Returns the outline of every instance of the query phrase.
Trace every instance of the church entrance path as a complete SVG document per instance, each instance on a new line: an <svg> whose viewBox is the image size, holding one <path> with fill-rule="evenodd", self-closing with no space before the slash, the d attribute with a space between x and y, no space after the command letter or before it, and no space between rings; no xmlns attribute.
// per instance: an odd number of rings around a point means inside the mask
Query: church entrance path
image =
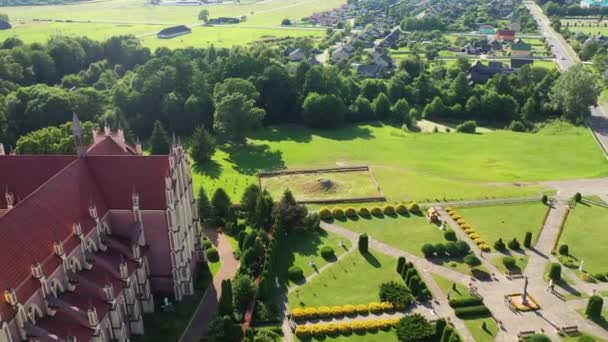
<svg viewBox="0 0 608 342"><path fill-rule="evenodd" d="M199 304L188 326L181 337L180 342L197 342L206 332L211 321L215 318L218 306L219 299L221 295L221 284L223 280L232 278L236 273L240 263L234 257L233 251L228 241L222 233L209 237L214 242L219 253L222 266L214 278L212 284L207 290L205 295Z"/></svg>

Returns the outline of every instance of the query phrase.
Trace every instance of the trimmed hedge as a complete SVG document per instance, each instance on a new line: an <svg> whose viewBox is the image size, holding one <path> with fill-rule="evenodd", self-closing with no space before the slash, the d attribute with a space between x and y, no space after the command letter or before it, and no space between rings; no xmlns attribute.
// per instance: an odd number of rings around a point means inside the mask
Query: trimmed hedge
<svg viewBox="0 0 608 342"><path fill-rule="evenodd" d="M337 219L341 219L345 217L345 214L343 209L339 208L334 208L332 212L333 217Z"/></svg>
<svg viewBox="0 0 608 342"><path fill-rule="evenodd" d="M329 260L331 260L335 258L336 257L334 249L330 246L323 246L321 249L321 255L324 259Z"/></svg>
<svg viewBox="0 0 608 342"><path fill-rule="evenodd" d="M491 314L489 309L486 306L482 305L478 305L476 306L475 306L458 307L454 309L455 313L456 316L460 318L471 318L483 316L487 316Z"/></svg>
<svg viewBox="0 0 608 342"><path fill-rule="evenodd" d="M305 339L309 337L322 337L326 335L333 336L340 334L347 335L354 333L362 334L366 332L375 332L379 330L388 330L396 326L399 322L400 318L382 318L384 319L370 320L359 320L350 322L328 323L322 323L303 325L297 326L295 333L297 337Z"/></svg>
<svg viewBox="0 0 608 342"><path fill-rule="evenodd" d="M296 266L290 266L288 270L288 278L292 281L296 282L301 280L304 279L303 271L300 267Z"/></svg>
<svg viewBox="0 0 608 342"><path fill-rule="evenodd" d="M325 220L329 220L333 218L333 217L332 213L330 209L326 207L319 209L319 214L321 219Z"/></svg>
<svg viewBox="0 0 608 342"><path fill-rule="evenodd" d="M359 208L358 213L361 217L370 217L370 211L366 208Z"/></svg>
<svg viewBox="0 0 608 342"><path fill-rule="evenodd" d="M211 241L205 238L204 240L203 238L203 245L205 249L209 249L214 247Z"/></svg>
<svg viewBox="0 0 608 342"><path fill-rule="evenodd" d="M405 215L409 214L409 212L406 205L402 203L399 203L396 208L396 212L401 215Z"/></svg>
<svg viewBox="0 0 608 342"><path fill-rule="evenodd" d="M508 256L504 256L502 260L503 265L508 269L512 269L516 267L516 260L512 257Z"/></svg>
<svg viewBox="0 0 608 342"><path fill-rule="evenodd" d="M383 208L383 213L386 215L390 215L388 216L395 215L395 208L391 205L385 205Z"/></svg>
<svg viewBox="0 0 608 342"><path fill-rule="evenodd" d="M211 262L218 262L220 258L219 257L219 253L217 249L213 248L210 248L206 250L207 259Z"/></svg>
<svg viewBox="0 0 608 342"><path fill-rule="evenodd" d="M359 314L365 315L370 312L375 313L393 312L396 310L402 310L406 308L405 306L395 304L388 302L372 302L367 304L352 305L350 304L330 307L326 306L316 307L296 308L291 311L292 318L297 321L321 318L333 318L331 317L339 318L345 316L353 317Z"/></svg>
<svg viewBox="0 0 608 342"><path fill-rule="evenodd" d="M381 208L377 207L373 207L370 212L371 212L371 215L379 217L383 216L383 212Z"/></svg>
<svg viewBox="0 0 608 342"><path fill-rule="evenodd" d="M458 308L470 306L476 306L483 305L483 299L482 299L478 297L474 297L470 296L472 297L463 297L455 299L451 299L448 304L453 308Z"/></svg>
<svg viewBox="0 0 608 342"><path fill-rule="evenodd" d="M416 214L421 213L420 207L419 206L416 202L412 201L407 204L407 208L409 212L414 213Z"/></svg>
<svg viewBox="0 0 608 342"><path fill-rule="evenodd" d="M355 208L350 207L345 210L345 215L350 218L354 218L357 217L357 212Z"/></svg>

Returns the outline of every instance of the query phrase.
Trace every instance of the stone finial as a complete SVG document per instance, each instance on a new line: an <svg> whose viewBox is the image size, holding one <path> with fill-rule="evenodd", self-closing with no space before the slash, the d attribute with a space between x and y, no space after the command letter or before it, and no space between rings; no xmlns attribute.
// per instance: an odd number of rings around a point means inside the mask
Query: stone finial
<svg viewBox="0 0 608 342"><path fill-rule="evenodd" d="M7 209L11 209L14 207L15 203L15 199L14 195L10 192L8 190L8 185L5 191L5 200L7 205Z"/></svg>
<svg viewBox="0 0 608 342"><path fill-rule="evenodd" d="M18 301L15 289L13 288L7 288L4 293L5 301L10 305L14 307L15 306L18 304Z"/></svg>
<svg viewBox="0 0 608 342"><path fill-rule="evenodd" d="M35 260L31 266L32 275L37 279L41 279L42 278L44 274L43 273L42 268L40 263L36 261Z"/></svg>
<svg viewBox="0 0 608 342"><path fill-rule="evenodd" d="M90 326L94 328L98 326L99 324L99 319L97 313L96 308L93 306L91 301L89 301L89 306L87 312L87 316L89 323Z"/></svg>
<svg viewBox="0 0 608 342"><path fill-rule="evenodd" d="M135 150L137 155L143 155L143 152L141 143L138 137L136 140L135 146Z"/></svg>
<svg viewBox="0 0 608 342"><path fill-rule="evenodd" d="M6 155L5 151L4 146L1 142L0 145L0 156L2 156Z"/></svg>

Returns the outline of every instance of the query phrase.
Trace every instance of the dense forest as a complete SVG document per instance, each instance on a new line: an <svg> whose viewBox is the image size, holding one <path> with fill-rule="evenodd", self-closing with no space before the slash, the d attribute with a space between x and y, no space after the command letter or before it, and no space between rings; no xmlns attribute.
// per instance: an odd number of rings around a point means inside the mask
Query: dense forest
<svg viewBox="0 0 608 342"><path fill-rule="evenodd" d="M552 118L562 117L578 123L595 99L597 88L591 75L581 68L574 68L561 76L557 71L527 66L516 74L495 76L485 84L471 85L466 77L470 66L466 58L449 65L428 62L420 57L409 57L402 60L393 75L387 79L361 79L353 75L349 66L337 67L288 62L285 56L286 49L311 44L303 39L288 39L279 44L223 49L213 48L159 49L152 53L131 36L122 36L99 42L84 38L53 37L47 44L24 44L17 39L8 39L0 44L0 142L16 147L18 139L31 132L50 126L59 126L71 120L72 113L77 113L81 120L124 127L130 139L149 139L155 121L159 121L166 130L180 136L190 136L198 126L224 140L242 143L250 131L262 125L297 123L320 128L332 128L351 122L382 120L407 129L416 130L416 120L421 119L462 121L471 120L522 130L534 129L534 124Z"/></svg>

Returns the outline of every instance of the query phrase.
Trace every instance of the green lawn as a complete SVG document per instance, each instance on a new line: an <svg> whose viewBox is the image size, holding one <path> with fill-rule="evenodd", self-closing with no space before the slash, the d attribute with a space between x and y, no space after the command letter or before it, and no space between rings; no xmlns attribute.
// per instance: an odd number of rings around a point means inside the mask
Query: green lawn
<svg viewBox="0 0 608 342"><path fill-rule="evenodd" d="M364 256L356 251L347 256L312 280L298 288L298 292L294 291L289 296L289 307L293 308L301 306L311 307L353 304L366 304L373 301L379 301L378 295L379 287L382 283L389 281L404 282L395 271L397 260L376 251Z"/></svg>
<svg viewBox="0 0 608 342"><path fill-rule="evenodd" d="M212 276L215 277L215 276L219 271L222 265L222 262L220 261L216 262L209 262L209 268Z"/></svg>
<svg viewBox="0 0 608 342"><path fill-rule="evenodd" d="M349 250L351 248L351 244L349 240L341 238L335 234L329 233L322 229L313 232L309 231L293 232L286 236L285 240L282 244L281 248L277 249L278 254L277 261L277 272L280 280L284 283L288 281L287 272L288 268L294 265L299 267L304 271L304 275L307 276L315 272L309 264L311 257L313 257L318 268L322 267L328 262L320 255L320 251L323 246L329 246L333 248L337 257L346 252L338 245L341 240Z"/></svg>
<svg viewBox="0 0 608 342"><path fill-rule="evenodd" d="M592 320L593 322L597 324L604 329L608 329L608 310L604 309L602 312L602 316L598 319ZM580 315L587 319L590 319L586 316L585 312L585 308L581 308L576 311L580 314Z"/></svg>
<svg viewBox="0 0 608 342"><path fill-rule="evenodd" d="M368 219L360 217L356 220L349 219L345 221L337 221L336 224L353 231L360 233L367 233L374 239L407 251L416 255L422 256L421 247L426 243L435 243L446 242L443 236L443 231L439 229L436 225L429 223L426 218L422 216L410 215L409 217L397 216L393 217L384 215L382 219L375 217Z"/></svg>
<svg viewBox="0 0 608 342"><path fill-rule="evenodd" d="M510 271L516 271L523 272L528 264L528 256L524 254L518 253L512 253L512 257L516 260L516 264L517 268ZM500 255L495 257L491 259L491 263L496 266L499 271L506 275L509 270L504 266L502 261L504 256Z"/></svg>
<svg viewBox="0 0 608 342"><path fill-rule="evenodd" d="M563 337L561 341L564 342L576 342L580 341L580 339L584 337L590 338L593 339L589 341L602 342L603 342L607 341L599 337L590 334L584 333L580 333L582 334L575 334L577 335Z"/></svg>
<svg viewBox="0 0 608 342"><path fill-rule="evenodd" d="M342 199L368 197L377 197L381 195L376 187L370 174L368 171L355 171L351 172L335 172L282 175L261 178L261 187L267 189L274 198L280 198L286 188L291 189L296 199L300 201L326 199ZM319 180L327 181L331 181L331 184L323 183Z"/></svg>
<svg viewBox="0 0 608 342"><path fill-rule="evenodd" d="M214 156L212 163L205 165L193 175L196 188L204 184L210 196L217 187L223 187L235 201L239 200L245 187L256 181L255 174L261 170L293 168L334 167L338 165L370 165L385 195L392 201L414 199L419 201L538 195L542 189L538 186L520 184L533 181L597 177L608 175L608 163L586 129L565 124L552 124L537 133L518 133L500 130L490 133L472 135L466 134L440 134L408 133L389 126L365 124L350 126L335 130L312 130L297 126L283 126L266 128L256 133L247 146L237 148L221 147Z"/></svg>
<svg viewBox="0 0 608 342"><path fill-rule="evenodd" d="M467 319L463 320L465 325L473 337L476 342L490 342L494 341L499 329L496 323L492 317L488 317L486 318ZM483 326L484 321L487 326L484 330Z"/></svg>
<svg viewBox="0 0 608 342"><path fill-rule="evenodd" d="M442 291L444 296L447 296L448 291L450 294L450 299L455 299L465 297L470 297L469 291L467 287L463 284L458 282L454 282L437 274L431 274L434 280ZM452 288L454 283L456 288L454 291Z"/></svg>
<svg viewBox="0 0 608 342"><path fill-rule="evenodd" d="M325 34L325 30L287 29L280 27L281 20L287 18L295 22L310 14L340 6L346 2L342 0L277 0L256 2L252 3L198 6L151 6L147 0L109 0L81 4L38 6L3 7L2 12L8 14L15 29L0 32L0 41L15 36L26 42L43 42L53 35L85 35L98 40L105 39L113 35L132 34L142 38L144 45L153 49L162 46L172 48L190 46L206 46L212 43L218 46L231 46L274 37L295 36L321 36ZM247 21L238 25L229 27L195 27L192 34L166 40L159 40L153 35L162 28L181 24L188 25L196 23L198 12L204 8L208 9L212 18L221 16L234 17L247 16ZM83 21L70 23L64 22L33 21L38 20Z"/></svg>
<svg viewBox="0 0 608 342"><path fill-rule="evenodd" d="M608 244L608 235L605 230L606 224L608 221L608 208L592 205L578 203L576 207L570 212L560 239L560 244L567 244L571 255L579 260L584 261L584 269L591 274L603 272L604 273L608 271L608 265L606 265L606 247Z"/></svg>
<svg viewBox="0 0 608 342"><path fill-rule="evenodd" d="M598 24L598 20L588 19L562 19L561 21L563 29L567 27L570 32L582 32L588 34L601 34L605 35L608 34L608 21L603 21ZM574 26L576 22L576 26Z"/></svg>
<svg viewBox="0 0 608 342"><path fill-rule="evenodd" d="M395 342L399 341L397 337L394 329L387 331L379 330L374 333L368 333L360 335L356 334L352 334L347 336L341 335L333 337L331 336L325 336L321 341L330 342ZM297 341L311 341L310 339L300 339L296 337ZM314 338L312 341L316 340Z"/></svg>
<svg viewBox="0 0 608 342"><path fill-rule="evenodd" d="M547 207L539 201L535 202L512 204L503 205L457 208L456 210L464 219L468 223L477 231L480 236L492 246L500 237L506 243L516 237L521 244L523 244L525 233L529 231L533 233L533 242L540 231L547 208Z"/></svg>

